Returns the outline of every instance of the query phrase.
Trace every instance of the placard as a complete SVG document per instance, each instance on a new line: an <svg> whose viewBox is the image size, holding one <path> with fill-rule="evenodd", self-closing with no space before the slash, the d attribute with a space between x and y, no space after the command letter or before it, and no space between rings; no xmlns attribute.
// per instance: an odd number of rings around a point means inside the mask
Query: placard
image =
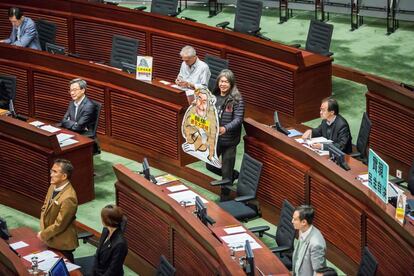
<svg viewBox="0 0 414 276"><path fill-rule="evenodd" d="M152 71L153 57L149 56L137 56L137 64L136 75L136 79L146 81L152 81Z"/></svg>
<svg viewBox="0 0 414 276"><path fill-rule="evenodd" d="M368 187L378 195L383 202L388 203L388 190L389 168L388 164L381 159L372 149L369 149L368 170Z"/></svg>

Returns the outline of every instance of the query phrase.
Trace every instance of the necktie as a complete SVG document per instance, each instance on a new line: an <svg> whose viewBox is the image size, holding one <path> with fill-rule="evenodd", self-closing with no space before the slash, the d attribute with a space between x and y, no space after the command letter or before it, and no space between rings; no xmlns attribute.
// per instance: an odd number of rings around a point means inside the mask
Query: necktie
<svg viewBox="0 0 414 276"><path fill-rule="evenodd" d="M54 190L52 194L52 199L56 197L55 196L61 191L58 191Z"/></svg>

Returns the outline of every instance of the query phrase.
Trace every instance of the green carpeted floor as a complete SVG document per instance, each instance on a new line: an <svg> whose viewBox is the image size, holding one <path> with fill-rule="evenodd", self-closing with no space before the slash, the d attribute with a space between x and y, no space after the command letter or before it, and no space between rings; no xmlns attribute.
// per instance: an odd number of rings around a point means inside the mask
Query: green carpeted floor
<svg viewBox="0 0 414 276"><path fill-rule="evenodd" d="M386 37L385 21L377 19L365 19L365 25L350 33L349 17L340 15L331 15L330 23L334 24L334 31L331 49L334 53L334 63L350 67L399 81L413 83L414 55L413 47L414 39L414 23L401 23L400 28L392 35ZM99 231L102 227L99 214L102 207L115 201L114 190L115 176L112 169L113 164L121 163L136 171L142 169L138 163L109 153L104 152L94 158L96 200L79 206L77 217L79 221ZM273 40L287 44L300 43L304 45L308 31L309 21L314 15L310 12L295 12L294 17L284 24L278 24L278 11L274 9L265 9L261 21L262 32ZM340 111L350 124L354 143L356 140L362 114L365 110L365 97L366 87L355 83L333 77L333 94L340 104ZM208 18L208 12L207 7L192 7L183 11L179 16L187 16L212 26L223 21L230 21L232 26L234 19L234 8L228 7L216 17ZM29 226L38 232L39 226L39 220L32 217L2 205L0 205L0 216L5 217L10 228ZM91 246L82 244L75 252L76 257L94 254L95 248ZM218 200L218 196L183 180L188 185L210 200ZM188 166L192 168L215 177L206 170L203 162L197 162ZM275 227L261 218L250 222L246 225L253 226L267 224L275 231ZM243 142L238 146L238 155L236 168L240 167L241 157L243 153ZM321 120L317 119L306 123L310 126L317 126ZM269 239L263 239L268 246L274 246L274 242ZM157 175L162 174L162 172L152 168L152 174ZM131 271L126 268L126 275L136 275ZM136 7L140 4L128 4L127 7Z"/></svg>

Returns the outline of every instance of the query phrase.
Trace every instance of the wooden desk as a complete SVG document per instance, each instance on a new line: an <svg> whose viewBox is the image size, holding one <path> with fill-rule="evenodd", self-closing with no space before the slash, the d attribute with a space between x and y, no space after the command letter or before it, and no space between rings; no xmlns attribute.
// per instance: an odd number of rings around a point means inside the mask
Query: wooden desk
<svg viewBox="0 0 414 276"><path fill-rule="evenodd" d="M348 274L355 275L360 261L363 246L367 245L379 262L378 275L408 275L414 266L414 226L408 223L402 227L394 218L395 208L389 204L385 204L370 190L354 177L363 172L367 172L367 168L360 162L353 159L348 159L351 171L345 171L331 161L307 149L293 139L249 118L243 122L246 130L245 145L245 151L263 163L262 175L257 196L264 209L264 218L274 220L274 212L280 208L283 199L287 199L295 206L302 204L312 204L316 211L314 223L316 227L320 229L328 243L328 259Z"/></svg>
<svg viewBox="0 0 414 276"><path fill-rule="evenodd" d="M153 72L155 77L167 80L174 80L178 74L181 62L179 52L184 45L191 45L196 48L198 56L202 59L209 54L229 60L229 67L237 76L237 84L247 104L247 112L262 117L267 114L270 118L275 109L299 122L307 121L319 116L319 108L321 99L331 95L332 86L331 81L332 69L331 58L322 56L273 42L265 41L255 37L180 19L108 5L99 4L78 0L33 1L25 0L5 0L0 3L0 37L6 37L10 34L11 26L6 12L10 6L17 6L22 8L27 16L35 20L43 19L57 24L56 43L67 48L70 52L79 54L81 58L94 61L109 61L113 34L139 39L139 54L154 56ZM15 55L7 58L14 59Z"/></svg>
<svg viewBox="0 0 414 276"><path fill-rule="evenodd" d="M93 165L92 154L93 140L73 132L66 130L62 130L62 132L75 135L74 139L78 140L78 143L65 147L61 149L55 134L42 130L22 121L5 116L0 116L0 169L1 173L0 182L0 203L19 210L36 217L40 216L40 210L50 184L50 169L55 159L60 158L64 158L70 160L74 165L75 169L72 178L72 183L77 193L79 203L83 203L94 199Z"/></svg>
<svg viewBox="0 0 414 276"><path fill-rule="evenodd" d="M148 274L153 273L159 262L160 255L164 254L177 270L177 275L245 275L238 262L231 258L229 248L221 243L212 233L211 229L200 222L193 213L194 206L185 208L168 196L167 185L156 186L138 174L131 171L122 165L115 165L114 168L118 181L115 185L116 191L117 204L123 209L128 218L128 226L125 235L128 242L130 253L134 258L131 264L133 269L141 274ZM260 241L256 238L263 248L254 250L255 258L255 264L266 275L289 275L288 271L275 255ZM216 221L214 228L219 230L229 225L241 225L237 220L213 202L209 201L206 205L210 216ZM257 271L255 275L261 275Z"/></svg>
<svg viewBox="0 0 414 276"><path fill-rule="evenodd" d="M414 128L414 92L401 87L398 83L378 78L370 77L366 77L368 92L366 95L366 102L368 115L372 123L372 125L369 142L371 148L379 154L390 166L390 173L396 176L396 170L401 170L403 173L403 178L407 179L408 173L414 159L414 145L412 135L412 131Z"/></svg>
<svg viewBox="0 0 414 276"><path fill-rule="evenodd" d="M9 239L8 243L1 239L0 240L0 275L16 275L23 276L30 275L27 270L31 267L31 263L22 258L22 257L35 252L46 250L48 249L47 246L36 237L36 233L30 228L26 227L22 227L11 230L10 233L13 236ZM18 256L10 249L8 244L10 244L19 241L23 241L29 245L29 246L16 250L21 257ZM75 276L82 275L79 270L70 271L70 275ZM63 255L59 252L55 253L63 257Z"/></svg>

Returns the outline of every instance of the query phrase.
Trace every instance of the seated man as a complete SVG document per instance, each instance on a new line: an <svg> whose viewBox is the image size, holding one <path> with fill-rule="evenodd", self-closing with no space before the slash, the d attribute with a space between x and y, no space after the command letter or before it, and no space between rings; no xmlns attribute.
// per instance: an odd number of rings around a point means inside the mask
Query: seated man
<svg viewBox="0 0 414 276"><path fill-rule="evenodd" d="M13 7L9 9L8 16L13 28L9 38L8 39L0 40L0 42L13 45L24 47L33 48L31 49L41 50L39 38L35 23L30 18L23 16L23 12L17 7Z"/></svg>
<svg viewBox="0 0 414 276"><path fill-rule="evenodd" d="M83 80L78 78L70 81L70 94L73 101L70 102L68 109L61 123L62 127L79 133L86 136L93 138L93 129L96 122L95 106L93 102L86 97L85 92L87 87L87 83Z"/></svg>
<svg viewBox="0 0 414 276"><path fill-rule="evenodd" d="M352 153L352 145L351 141L352 139L348 123L339 113L339 108L338 104L336 100L332 98L327 98L322 100L322 103L320 109L320 116L322 119L321 125L316 128L305 131L302 137L304 139L309 139L313 137L320 137L322 136L328 139L333 141L333 145L345 153ZM317 143L311 145L312 147L317 149L328 150L328 145L324 145Z"/></svg>
<svg viewBox="0 0 414 276"><path fill-rule="evenodd" d="M193 89L197 89L203 87L207 87L211 74L210 70L207 64L199 59L194 48L190 46L186 46L182 48L180 54L183 61L181 65L180 71L176 80L176 84L183 88Z"/></svg>

